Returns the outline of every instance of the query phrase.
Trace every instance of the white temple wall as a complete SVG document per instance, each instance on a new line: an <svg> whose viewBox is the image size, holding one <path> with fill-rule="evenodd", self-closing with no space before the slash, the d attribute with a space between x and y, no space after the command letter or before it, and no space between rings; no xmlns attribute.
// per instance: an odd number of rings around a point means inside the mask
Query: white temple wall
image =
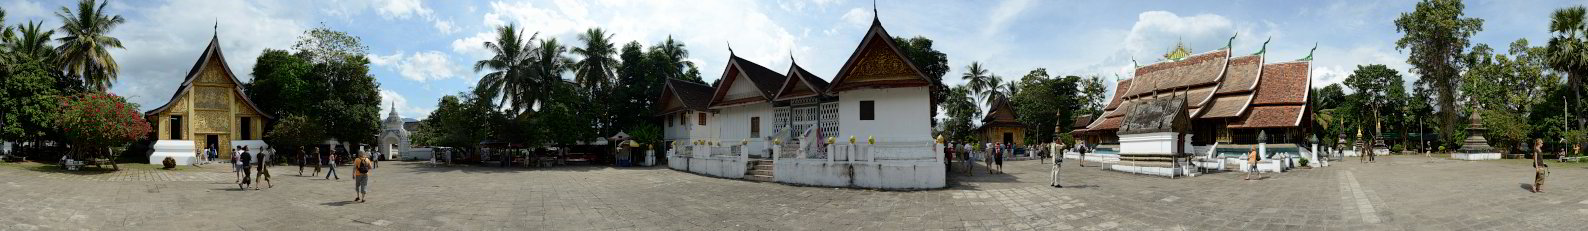
<svg viewBox="0 0 1588 231"><path fill-rule="evenodd" d="M932 141L929 89L925 87L909 87L907 88L861 89L843 91L839 92L839 137L846 140L850 135L862 140L871 135L880 141ZM860 101L874 101L875 120L860 120Z"/></svg>

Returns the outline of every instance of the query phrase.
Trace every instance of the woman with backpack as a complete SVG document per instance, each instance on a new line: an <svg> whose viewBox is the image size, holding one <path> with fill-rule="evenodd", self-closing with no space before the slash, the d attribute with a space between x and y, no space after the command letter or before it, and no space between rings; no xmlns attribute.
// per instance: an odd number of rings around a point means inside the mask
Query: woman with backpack
<svg viewBox="0 0 1588 231"><path fill-rule="evenodd" d="M354 178L355 182L355 190L357 195L354 201L362 203L366 197L369 174L373 167L373 163L368 157L367 153L360 153L360 155L351 162L355 168Z"/></svg>

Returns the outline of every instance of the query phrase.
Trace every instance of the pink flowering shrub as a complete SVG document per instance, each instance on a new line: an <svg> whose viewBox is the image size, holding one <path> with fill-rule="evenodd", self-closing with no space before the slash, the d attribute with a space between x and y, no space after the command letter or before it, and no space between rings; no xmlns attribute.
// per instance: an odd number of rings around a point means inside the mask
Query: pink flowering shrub
<svg viewBox="0 0 1588 231"><path fill-rule="evenodd" d="M97 147L110 147L124 145L145 136L152 130L151 126L137 110L136 104L126 102L124 98L112 94L100 93L86 93L77 95L60 97L60 111L57 115L56 124L62 134L74 145Z"/></svg>

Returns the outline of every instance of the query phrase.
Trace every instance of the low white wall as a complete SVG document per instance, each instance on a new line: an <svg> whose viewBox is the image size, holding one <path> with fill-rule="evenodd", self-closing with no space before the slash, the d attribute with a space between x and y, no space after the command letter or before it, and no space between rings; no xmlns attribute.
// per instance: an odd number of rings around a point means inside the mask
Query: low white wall
<svg viewBox="0 0 1588 231"><path fill-rule="evenodd" d="M876 145L862 144L852 145L844 144L830 146L828 159L779 158L774 161L774 181L782 183L820 186L889 189L929 189L946 187L946 174L939 149L933 147L910 150L908 142L903 142L896 144L882 144Z"/></svg>
<svg viewBox="0 0 1588 231"><path fill-rule="evenodd" d="M747 169L747 152L743 149L736 155L729 155L715 156L709 154L710 147L683 146L686 148L694 148L693 156L679 154L670 150L671 155L668 155L669 167L676 170L686 171L711 176L727 178L743 178Z"/></svg>
<svg viewBox="0 0 1588 231"><path fill-rule="evenodd" d="M1120 144L1120 153L1135 154L1163 154L1174 153L1177 133L1173 132L1158 132L1154 133L1128 134L1119 136Z"/></svg>

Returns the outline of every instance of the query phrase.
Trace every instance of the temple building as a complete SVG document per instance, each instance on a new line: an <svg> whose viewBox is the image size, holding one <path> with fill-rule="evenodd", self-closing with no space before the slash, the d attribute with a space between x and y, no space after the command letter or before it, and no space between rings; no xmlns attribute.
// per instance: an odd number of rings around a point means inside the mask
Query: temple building
<svg viewBox="0 0 1588 231"><path fill-rule="evenodd" d="M218 42L218 36L213 36L210 42L187 73L183 81L167 103L144 113L145 118L150 121L156 131L156 153L150 157L151 164L156 164L166 156L173 156L181 164L191 163L195 148L216 147L222 158L230 158L233 146L248 145L252 151L263 145L263 127L275 118L260 110L244 93L241 83L229 68Z"/></svg>
<svg viewBox="0 0 1588 231"><path fill-rule="evenodd" d="M999 144L1020 146L1025 144L1025 125L1018 121L1018 116L1007 99L1001 98L994 101L993 105L982 119L982 124L975 130L982 136L982 140L986 142Z"/></svg>
<svg viewBox="0 0 1588 231"><path fill-rule="evenodd" d="M870 28L831 82L807 71L796 62L792 62L786 73L780 73L732 54L716 87L670 79L661 96L662 107L658 113L663 118L669 168L725 178L737 178L795 184L843 187L902 189L940 188L946 185L941 144L931 137L930 95L932 82L909 60L875 17Z"/></svg>
<svg viewBox="0 0 1588 231"><path fill-rule="evenodd" d="M1289 153L1291 157L1303 156L1302 146L1308 134L1310 115L1308 94L1311 80L1311 55L1299 60L1271 62L1264 49L1249 55L1233 55L1230 46L1194 55L1181 44L1165 56L1165 61L1135 68L1133 78L1118 81L1113 96L1098 119L1075 133L1078 138L1098 145L1098 154L1118 153L1123 162L1148 159L1165 160L1194 155L1239 156L1256 146L1266 159L1278 153ZM1182 121L1174 116L1185 116Z"/></svg>

